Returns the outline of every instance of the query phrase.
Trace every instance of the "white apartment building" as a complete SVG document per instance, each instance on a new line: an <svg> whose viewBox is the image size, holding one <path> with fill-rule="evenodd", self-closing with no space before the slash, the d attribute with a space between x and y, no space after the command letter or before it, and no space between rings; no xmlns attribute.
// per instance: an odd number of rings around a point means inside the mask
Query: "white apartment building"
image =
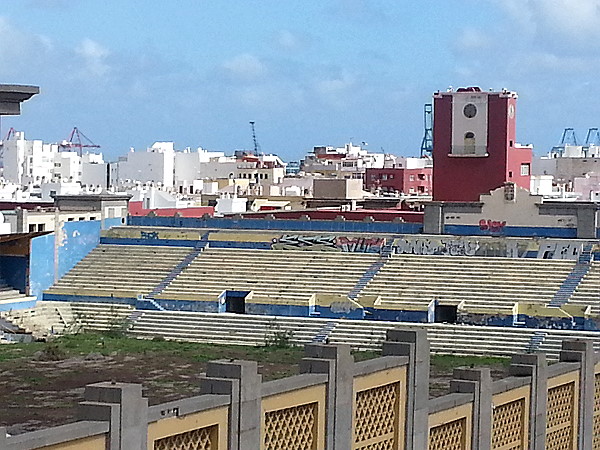
<svg viewBox="0 0 600 450"><path fill-rule="evenodd" d="M32 183L37 184L47 181L51 181L54 176L55 170L55 159L58 152L58 144L46 144L40 140L25 140L25 132L16 132L7 140L3 141L3 154L2 158L3 166L3 176L6 180L19 185L26 185Z"/></svg>
<svg viewBox="0 0 600 450"><path fill-rule="evenodd" d="M387 155L383 153L371 153L359 146L349 143L343 147L321 146L314 147L312 152L301 162L301 170L306 173L319 173L328 177L344 179L363 179L366 168L383 168L385 164Z"/></svg>
<svg viewBox="0 0 600 450"><path fill-rule="evenodd" d="M135 184L136 181L144 183L149 183L163 186L171 189L174 185L174 146L173 142L155 142L152 146L144 151L137 152L132 149L125 157L121 157L117 163L111 165L111 179L113 185L122 186Z"/></svg>

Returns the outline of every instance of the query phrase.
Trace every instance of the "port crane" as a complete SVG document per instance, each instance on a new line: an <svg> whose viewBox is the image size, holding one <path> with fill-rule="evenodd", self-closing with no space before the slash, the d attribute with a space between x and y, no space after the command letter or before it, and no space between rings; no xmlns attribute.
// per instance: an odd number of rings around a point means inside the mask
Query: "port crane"
<svg viewBox="0 0 600 450"><path fill-rule="evenodd" d="M78 155L82 157L83 148L101 148L100 145L95 144L84 134L76 127L74 127L70 135L68 140L64 141L59 144L61 151L78 151Z"/></svg>

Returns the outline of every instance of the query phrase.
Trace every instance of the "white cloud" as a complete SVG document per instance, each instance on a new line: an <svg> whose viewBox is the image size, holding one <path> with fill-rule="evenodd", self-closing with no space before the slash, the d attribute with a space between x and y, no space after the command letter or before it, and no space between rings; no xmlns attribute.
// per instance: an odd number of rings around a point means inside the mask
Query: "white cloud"
<svg viewBox="0 0 600 450"><path fill-rule="evenodd" d="M32 67L42 65L49 55L54 46L49 38L24 31L14 26L6 17L0 16L0 75L7 77L20 76L26 72L31 73Z"/></svg>
<svg viewBox="0 0 600 450"><path fill-rule="evenodd" d="M232 77L240 79L249 80L260 78L266 74L267 70L266 66L255 56L246 52L245 54L241 54L223 63L223 67Z"/></svg>
<svg viewBox="0 0 600 450"><path fill-rule="evenodd" d="M536 35L542 39L556 42L560 39L566 39L573 43L581 45L589 45L598 46L597 32L600 21L600 0L494 0L505 9L514 20L527 32L527 28L531 27Z"/></svg>
<svg viewBox="0 0 600 450"><path fill-rule="evenodd" d="M103 77L109 73L111 69L110 65L106 61L111 52L108 49L92 39L86 38L75 48L76 54L82 58L84 62L83 72L90 75L98 77Z"/></svg>
<svg viewBox="0 0 600 450"><path fill-rule="evenodd" d="M460 34L457 40L457 45L460 50L467 51L476 51L485 49L490 47L491 41L489 35L480 30L472 28L465 28Z"/></svg>
<svg viewBox="0 0 600 450"><path fill-rule="evenodd" d="M278 44L284 49L293 50L297 48L301 45L300 39L296 35L291 32L287 30L283 30L279 32L277 39Z"/></svg>
<svg viewBox="0 0 600 450"><path fill-rule="evenodd" d="M345 105L353 94L357 86L357 81L356 76L345 71L338 76L324 79L316 81L315 86L316 93L320 96L320 99L333 106L337 106L339 107Z"/></svg>

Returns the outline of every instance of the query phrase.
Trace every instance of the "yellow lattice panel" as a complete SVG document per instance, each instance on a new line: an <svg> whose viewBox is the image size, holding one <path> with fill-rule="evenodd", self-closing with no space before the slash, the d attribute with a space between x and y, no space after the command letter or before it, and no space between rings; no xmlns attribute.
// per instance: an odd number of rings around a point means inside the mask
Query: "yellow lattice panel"
<svg viewBox="0 0 600 450"><path fill-rule="evenodd" d="M595 450L600 450L600 374L595 374L594 404L593 427L593 444L592 448Z"/></svg>
<svg viewBox="0 0 600 450"><path fill-rule="evenodd" d="M394 446L398 419L399 383L397 382L361 391L356 394L355 425L354 440L356 449L392 449L396 447Z"/></svg>
<svg viewBox="0 0 600 450"><path fill-rule="evenodd" d="M316 436L317 402L273 411L265 413L265 449L270 450L288 449L293 450L310 450L316 448Z"/></svg>
<svg viewBox="0 0 600 450"><path fill-rule="evenodd" d="M572 449L573 441L573 426L575 395L575 382L570 382L554 387L548 391L547 416L546 441L546 450L564 450Z"/></svg>
<svg viewBox="0 0 600 450"><path fill-rule="evenodd" d="M356 447L355 446L356 450L394 450L398 447L395 446L395 441L392 437L392 439L388 439L374 443L368 444L364 446Z"/></svg>
<svg viewBox="0 0 600 450"><path fill-rule="evenodd" d="M429 434L429 450L466 450L466 418L462 418L454 421L431 428Z"/></svg>
<svg viewBox="0 0 600 450"><path fill-rule="evenodd" d="M510 450L523 448L525 432L524 428L525 424L524 416L525 414L525 400L524 398L495 407L493 414L492 445L492 449L501 450Z"/></svg>
<svg viewBox="0 0 600 450"><path fill-rule="evenodd" d="M212 426L189 431L170 436L154 441L154 450L216 450L216 444L217 426Z"/></svg>

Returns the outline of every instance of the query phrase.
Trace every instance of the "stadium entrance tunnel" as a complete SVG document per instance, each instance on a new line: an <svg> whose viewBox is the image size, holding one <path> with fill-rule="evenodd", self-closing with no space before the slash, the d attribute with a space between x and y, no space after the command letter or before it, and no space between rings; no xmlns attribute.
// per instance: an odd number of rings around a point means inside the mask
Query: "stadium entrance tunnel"
<svg viewBox="0 0 600 450"><path fill-rule="evenodd" d="M251 299L252 291L229 290L225 290L220 296L219 301L219 312L224 312L240 314L246 314L246 300Z"/></svg>
<svg viewBox="0 0 600 450"><path fill-rule="evenodd" d="M439 304L435 306L435 312L434 323L448 323L453 324L457 322L457 305L439 305Z"/></svg>

